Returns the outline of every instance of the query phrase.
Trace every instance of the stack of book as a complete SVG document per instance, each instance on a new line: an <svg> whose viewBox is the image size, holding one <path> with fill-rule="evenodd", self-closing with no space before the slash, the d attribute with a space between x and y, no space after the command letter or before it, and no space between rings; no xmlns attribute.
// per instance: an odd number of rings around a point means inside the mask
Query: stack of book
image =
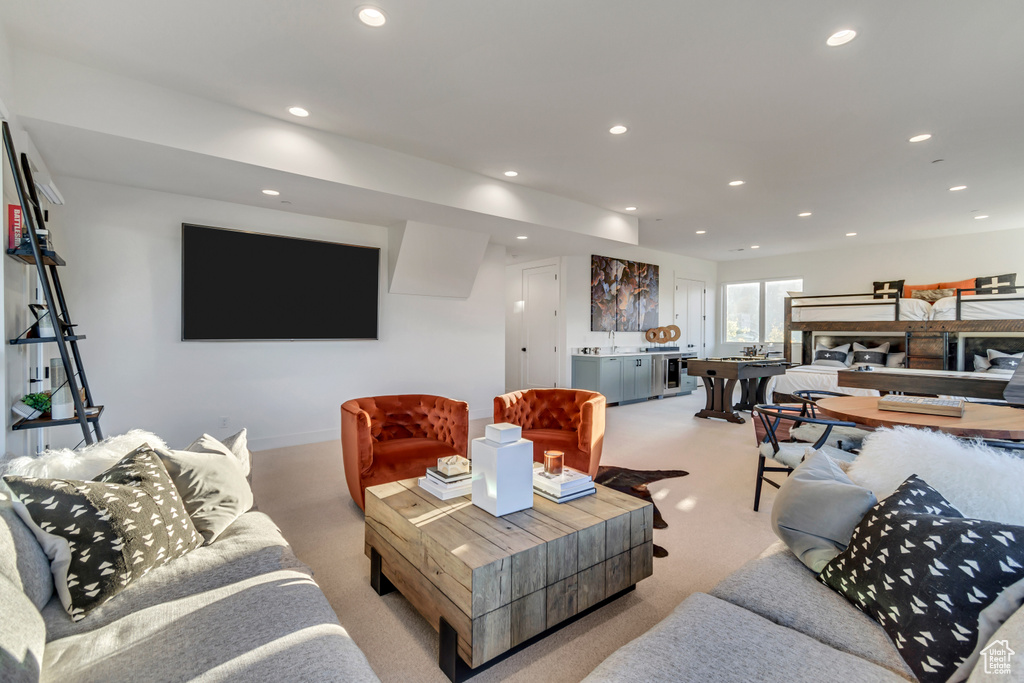
<svg viewBox="0 0 1024 683"><path fill-rule="evenodd" d="M436 466L428 468L424 477L419 478L418 483L420 487L440 499L445 500L457 497L470 495L472 487L472 471L451 475L442 474Z"/></svg>
<svg viewBox="0 0 1024 683"><path fill-rule="evenodd" d="M534 466L533 486L535 494L552 501L562 503L595 493L596 489L590 476L582 472L569 468L563 468L562 474L556 475L551 475L545 472L542 465L538 463Z"/></svg>

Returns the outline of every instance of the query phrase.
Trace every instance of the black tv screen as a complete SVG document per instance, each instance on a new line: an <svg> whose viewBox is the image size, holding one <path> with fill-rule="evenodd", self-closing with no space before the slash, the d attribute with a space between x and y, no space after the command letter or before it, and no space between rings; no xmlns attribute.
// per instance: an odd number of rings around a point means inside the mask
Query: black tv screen
<svg viewBox="0 0 1024 683"><path fill-rule="evenodd" d="M380 249L305 239L292 238L186 224L182 224L182 340L294 340L377 339Z"/></svg>

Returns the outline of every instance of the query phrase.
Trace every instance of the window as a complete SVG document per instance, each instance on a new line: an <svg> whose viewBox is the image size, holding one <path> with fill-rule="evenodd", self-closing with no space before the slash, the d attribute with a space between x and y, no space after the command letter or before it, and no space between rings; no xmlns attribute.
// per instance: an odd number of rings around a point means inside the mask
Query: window
<svg viewBox="0 0 1024 683"><path fill-rule="evenodd" d="M781 343L784 339L784 301L789 291L802 291L802 279L788 279L725 284L725 342L754 343Z"/></svg>

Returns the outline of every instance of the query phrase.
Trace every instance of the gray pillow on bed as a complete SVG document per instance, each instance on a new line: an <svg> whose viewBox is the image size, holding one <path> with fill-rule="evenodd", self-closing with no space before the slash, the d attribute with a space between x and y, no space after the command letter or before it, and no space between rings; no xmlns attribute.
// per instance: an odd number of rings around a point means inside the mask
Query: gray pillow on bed
<svg viewBox="0 0 1024 683"><path fill-rule="evenodd" d="M850 351L850 345L848 344L830 348L822 344L816 344L813 358L812 365L846 368L852 364L853 360L853 355Z"/></svg>
<svg viewBox="0 0 1024 683"><path fill-rule="evenodd" d="M864 516L877 502L875 495L869 490L854 483L830 457L821 451L816 451L800 464L780 487L772 506L771 525L776 534L804 564L817 573L848 546L853 532Z"/></svg>
<svg viewBox="0 0 1024 683"><path fill-rule="evenodd" d="M888 351L890 347L890 342L885 342L878 346L870 348L854 341L853 346L853 365L859 367L863 366L884 367L886 366Z"/></svg>

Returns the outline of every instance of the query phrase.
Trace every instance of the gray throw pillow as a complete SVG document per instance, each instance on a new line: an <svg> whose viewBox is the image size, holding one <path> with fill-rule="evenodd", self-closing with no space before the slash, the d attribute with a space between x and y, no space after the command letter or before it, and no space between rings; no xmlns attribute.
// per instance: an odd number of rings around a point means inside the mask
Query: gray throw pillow
<svg viewBox="0 0 1024 683"><path fill-rule="evenodd" d="M205 540L205 546L213 543L220 534L241 515L253 506L253 495L240 462L230 453L209 453L155 449L181 496L184 505L196 528Z"/></svg>
<svg viewBox="0 0 1024 683"><path fill-rule="evenodd" d="M807 567L818 573L836 556L847 547L853 532L864 516L877 502L875 495L867 489L853 483L835 462L820 450L805 459L782 485L775 498L771 518L772 527L776 534Z"/></svg>

